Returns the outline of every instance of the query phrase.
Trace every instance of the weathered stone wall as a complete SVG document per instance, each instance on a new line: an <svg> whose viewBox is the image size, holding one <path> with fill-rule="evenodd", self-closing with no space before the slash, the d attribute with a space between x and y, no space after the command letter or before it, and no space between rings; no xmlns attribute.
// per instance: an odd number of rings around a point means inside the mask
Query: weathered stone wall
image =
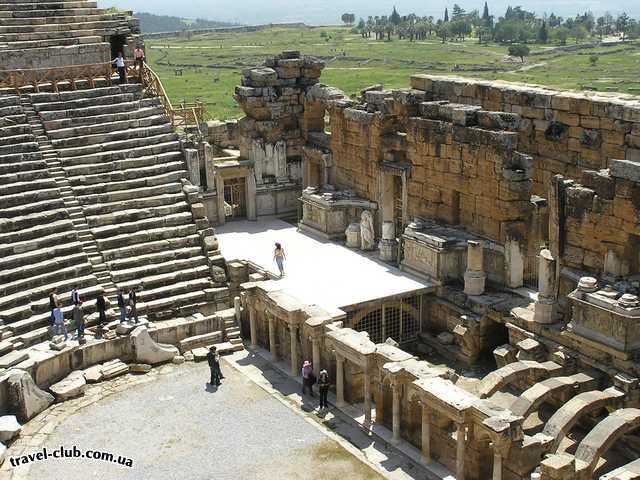
<svg viewBox="0 0 640 480"><path fill-rule="evenodd" d="M551 177L557 173L580 180L583 170L609 168L612 159L640 160L640 105L636 98L619 94L557 91L551 89L497 81L490 81L423 75L416 75L411 78L412 88L424 91L428 99L448 101L481 106L488 110L516 113L522 117L522 124L519 130L519 151L534 156L533 182L533 193L544 196Z"/></svg>

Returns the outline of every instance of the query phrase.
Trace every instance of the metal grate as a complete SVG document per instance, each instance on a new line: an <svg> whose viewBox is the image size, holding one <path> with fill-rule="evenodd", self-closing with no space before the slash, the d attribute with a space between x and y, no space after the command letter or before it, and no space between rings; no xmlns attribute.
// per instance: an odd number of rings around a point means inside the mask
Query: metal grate
<svg viewBox="0 0 640 480"><path fill-rule="evenodd" d="M353 328L358 331L367 331L372 342L377 343L385 342L387 338L391 338L400 344L406 343L415 340L420 330L421 322L420 324L421 300L420 296L414 296L403 299L398 302L386 303L367 313L355 324ZM350 314L351 325L357 315Z"/></svg>
<svg viewBox="0 0 640 480"><path fill-rule="evenodd" d="M369 338L375 343L381 343L383 334L382 329L383 328L382 321L382 309L376 309L363 317L356 327L356 330L361 331L365 331L369 334Z"/></svg>

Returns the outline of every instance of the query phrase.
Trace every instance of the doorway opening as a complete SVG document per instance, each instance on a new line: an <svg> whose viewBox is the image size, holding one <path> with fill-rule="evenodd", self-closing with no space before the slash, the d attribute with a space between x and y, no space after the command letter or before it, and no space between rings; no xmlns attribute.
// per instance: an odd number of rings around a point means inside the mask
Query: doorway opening
<svg viewBox="0 0 640 480"><path fill-rule="evenodd" d="M225 179L224 184L225 219L228 221L231 220L246 218L246 177L238 177L240 178Z"/></svg>
<svg viewBox="0 0 640 480"><path fill-rule="evenodd" d="M116 58L120 52L124 52L124 48L127 43L125 35L112 35L109 40L111 48L111 60Z"/></svg>

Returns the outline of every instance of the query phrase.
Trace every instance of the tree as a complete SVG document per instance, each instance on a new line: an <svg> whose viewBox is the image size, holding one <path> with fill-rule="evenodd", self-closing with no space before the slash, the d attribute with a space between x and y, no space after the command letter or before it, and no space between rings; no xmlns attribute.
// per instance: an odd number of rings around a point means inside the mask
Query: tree
<svg viewBox="0 0 640 480"><path fill-rule="evenodd" d="M590 54L589 60L592 67L595 67L597 64L599 60L599 58L597 55L593 54L591 56Z"/></svg>
<svg viewBox="0 0 640 480"><path fill-rule="evenodd" d="M509 55L519 57L521 58L522 63L524 63L525 59L530 53L530 48L526 45L519 44L515 45L511 45L508 50Z"/></svg>
<svg viewBox="0 0 640 480"><path fill-rule="evenodd" d="M560 27L554 30L554 32L555 36L560 43L562 45L566 45L567 40L569 36L570 30L566 27Z"/></svg>
<svg viewBox="0 0 640 480"><path fill-rule="evenodd" d="M622 41L625 41L629 28L630 18L626 13L621 13L623 14L619 15L616 21L616 28L618 32L622 34Z"/></svg>
<svg viewBox="0 0 640 480"><path fill-rule="evenodd" d="M549 36L547 28L546 21L543 21L537 35L537 40L539 43L546 44L548 41Z"/></svg>
<svg viewBox="0 0 640 480"><path fill-rule="evenodd" d="M488 4L485 0L484 7L482 17L482 19L486 26L486 22L489 20L490 16L489 11Z"/></svg>
<svg viewBox="0 0 640 480"><path fill-rule="evenodd" d="M573 35L575 39L575 43L578 44L578 43L586 38L588 34L587 29L582 25L578 24L577 23L572 30L572 35Z"/></svg>
<svg viewBox="0 0 640 480"><path fill-rule="evenodd" d="M392 13L390 17L390 22L395 26L399 25L401 22L401 18L398 12L397 11L395 6L394 5Z"/></svg>
<svg viewBox="0 0 640 480"><path fill-rule="evenodd" d="M458 20L465 16L466 13L464 9L459 6L458 4L454 4L452 12L452 18L451 18L453 21Z"/></svg>
<svg viewBox="0 0 640 480"><path fill-rule="evenodd" d="M352 25L355 21L355 14L345 13L344 12L341 17L342 22L348 25Z"/></svg>
<svg viewBox="0 0 640 480"><path fill-rule="evenodd" d="M438 36L442 39L442 43L446 42L450 34L451 29L450 24L449 22L442 22L437 26L437 30Z"/></svg>
<svg viewBox="0 0 640 480"><path fill-rule="evenodd" d="M358 23L357 28L358 32L360 33L363 38L365 38L367 33L367 27L365 22L364 19L360 18Z"/></svg>
<svg viewBox="0 0 640 480"><path fill-rule="evenodd" d="M444 22L447 23L449 22L449 17L448 8L445 8L444 17Z"/></svg>

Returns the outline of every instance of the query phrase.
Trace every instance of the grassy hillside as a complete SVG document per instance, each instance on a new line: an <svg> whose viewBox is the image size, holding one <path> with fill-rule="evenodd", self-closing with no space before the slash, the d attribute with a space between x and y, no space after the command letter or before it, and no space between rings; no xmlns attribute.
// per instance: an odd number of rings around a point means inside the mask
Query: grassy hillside
<svg viewBox="0 0 640 480"><path fill-rule="evenodd" d="M309 28L274 28L258 32L242 33L220 33L199 35L188 38L171 38L147 41L148 56L153 67L161 77L169 94L174 101L201 99L206 103L209 116L213 118L228 118L242 115L232 98L234 85L239 84L241 69L261 64L267 54L275 54L287 49L297 49L303 53L320 56L327 62L321 81L338 87L351 95L372 84L381 83L390 88L407 87L410 74L416 73L453 74L474 77L534 83L563 88L640 93L640 43L583 49L572 52L560 51L549 46L538 55L531 55L524 64L507 56L507 47L500 45L479 45L476 40L441 43L436 37L414 43L407 40L378 41L352 33L346 28L336 27ZM175 72L177 68L182 70L182 76L177 76Z"/></svg>

